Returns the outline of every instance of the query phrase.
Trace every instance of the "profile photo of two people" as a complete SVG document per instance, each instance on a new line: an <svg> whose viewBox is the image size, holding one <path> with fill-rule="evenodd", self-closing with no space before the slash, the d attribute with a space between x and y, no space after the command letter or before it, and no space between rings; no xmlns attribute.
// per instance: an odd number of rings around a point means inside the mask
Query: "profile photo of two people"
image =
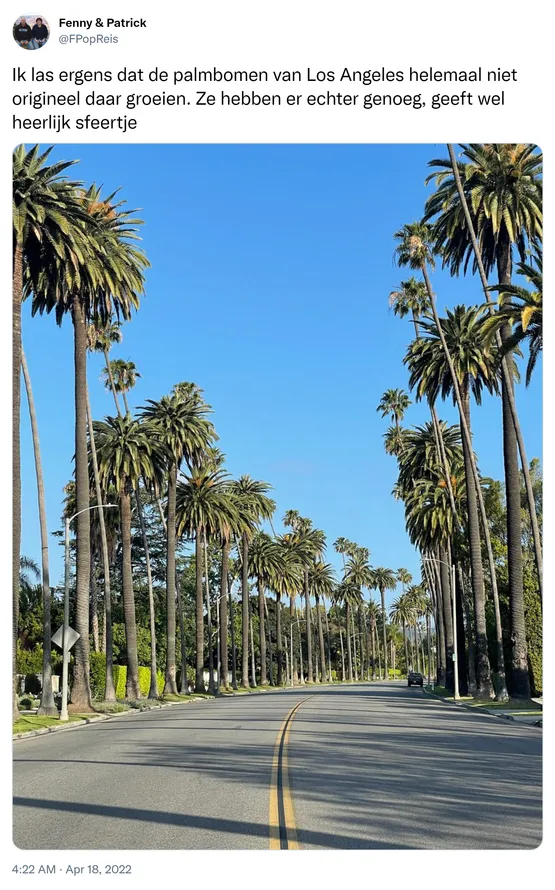
<svg viewBox="0 0 555 890"><path fill-rule="evenodd" d="M41 16L20 16L14 25L13 34L15 40L22 48L33 50L40 48L46 43L49 37L49 28L47 23Z"/></svg>

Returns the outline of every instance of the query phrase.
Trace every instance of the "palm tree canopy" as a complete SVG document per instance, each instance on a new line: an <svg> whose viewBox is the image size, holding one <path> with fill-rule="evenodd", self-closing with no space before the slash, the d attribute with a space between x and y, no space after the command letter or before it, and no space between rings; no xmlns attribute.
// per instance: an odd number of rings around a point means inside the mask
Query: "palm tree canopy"
<svg viewBox="0 0 555 890"><path fill-rule="evenodd" d="M309 569L308 575L309 585L309 589L312 595L324 598L331 598L336 584L335 572L333 566L320 560L316 560Z"/></svg>
<svg viewBox="0 0 555 890"><path fill-rule="evenodd" d="M383 417L390 415L392 420L397 424L403 419L406 412L411 403L411 401L407 393L401 389L388 389L383 394L376 410Z"/></svg>
<svg viewBox="0 0 555 890"><path fill-rule="evenodd" d="M408 267L415 270L420 269L427 265L432 269L435 267L434 252L432 246L432 227L426 223L417 221L406 225L394 233L394 237L398 244L394 253L395 260L400 267Z"/></svg>
<svg viewBox="0 0 555 890"><path fill-rule="evenodd" d="M369 553L366 548L360 548L359 551L349 556L346 562L343 580L347 586L352 586L360 591L363 588L370 588L372 585L373 577L372 570L368 562Z"/></svg>
<svg viewBox="0 0 555 890"><path fill-rule="evenodd" d="M204 416L212 411L211 407L195 394L183 398L179 391L170 395L163 396L159 401L147 400L147 404L140 409L140 416L155 424L156 434L167 449L178 467L184 458L190 470L194 466L199 466L206 450L211 443L218 438L212 423Z"/></svg>
<svg viewBox="0 0 555 890"><path fill-rule="evenodd" d="M112 485L118 494L131 494L141 480L162 480L164 462L167 458L164 447L157 438L152 424L141 422L127 415L123 417L106 417L104 422L94 421L93 426L98 459L100 481L104 491Z"/></svg>
<svg viewBox="0 0 555 890"><path fill-rule="evenodd" d="M266 493L273 489L269 483L253 479L250 475L244 474L236 480L232 481L230 485L235 504L244 523L243 534L252 537L258 524L262 521L270 519L275 509L275 502Z"/></svg>
<svg viewBox="0 0 555 890"><path fill-rule="evenodd" d="M118 393L126 393L136 385L136 380L142 376L138 371L134 362L121 359L115 359L109 362L115 391ZM110 389L111 383L109 373L107 368L102 368L101 376L105 383L106 388Z"/></svg>
<svg viewBox="0 0 555 890"><path fill-rule="evenodd" d="M460 177L471 215L486 275L490 273L496 263L500 244L516 245L522 262L525 258L527 239L536 243L542 239L542 155L534 144L468 144L461 146L463 161L458 162ZM438 190L427 199L424 221L433 221L432 237L436 251L441 253L444 264L453 272L466 271L471 260L475 271L476 262L457 188L450 159L433 159L428 166L438 168L425 182L434 181Z"/></svg>
<svg viewBox="0 0 555 890"><path fill-rule="evenodd" d="M383 567L377 567L372 570L372 587L382 592L386 590L394 590L397 584L397 581L395 573L392 569Z"/></svg>
<svg viewBox="0 0 555 890"><path fill-rule="evenodd" d="M233 499L228 474L220 470L212 471L208 469L193 467L189 474L178 481L176 499L176 526L178 535L185 535L189 538L194 538L200 528L209 538L219 536L229 539L239 523L239 514Z"/></svg>
<svg viewBox="0 0 555 890"><path fill-rule="evenodd" d="M398 288L390 293L389 298L389 305L392 307L395 314L402 318L406 317L409 313L413 314L416 320L428 314L430 307L430 302L425 283L413 277L409 279L401 282Z"/></svg>
<svg viewBox="0 0 555 890"><path fill-rule="evenodd" d="M498 390L498 381L495 351L485 345L482 330L482 317L479 308L459 305L447 310L445 318L439 319L461 390L471 390L477 403L481 404L481 395L484 387L493 392ZM454 402L456 397L450 370L441 341L440 334L433 320L421 321L423 336L411 343L403 360L410 370L409 387L416 388L417 400L427 397L433 404L439 395L444 399L451 395Z"/></svg>
<svg viewBox="0 0 555 890"><path fill-rule="evenodd" d="M530 263L518 263L518 273L526 278L532 287L532 290L516 285L495 285L488 289L499 292L499 307L496 313L486 318L483 323L483 329L486 342L491 342L496 332L508 323L513 329L513 333L503 344L501 355L505 355L524 341L529 345L529 358L526 371L526 385L529 385L538 357L543 348L543 273L542 252L533 255Z"/></svg>
<svg viewBox="0 0 555 890"><path fill-rule="evenodd" d="M77 188L74 199L80 215L76 214L78 235L71 248L73 255L69 263L65 254L56 252L55 256L44 257L39 275L27 288L33 291L32 314L55 311L57 324L61 324L65 314L72 310L75 299L79 301L88 322L95 319L103 326L113 317L129 319L132 309L138 309L140 296L144 289L144 271L149 265L144 252L132 242L138 239L138 227L143 221L132 216L135 211L121 210L123 202L113 203L114 194L102 199L99 190L94 184L86 191Z"/></svg>

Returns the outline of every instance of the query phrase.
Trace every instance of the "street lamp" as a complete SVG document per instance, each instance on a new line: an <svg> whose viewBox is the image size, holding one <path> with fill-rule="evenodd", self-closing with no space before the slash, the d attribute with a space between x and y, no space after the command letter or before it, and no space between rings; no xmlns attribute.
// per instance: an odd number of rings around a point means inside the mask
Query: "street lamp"
<svg viewBox="0 0 555 890"><path fill-rule="evenodd" d="M451 565L442 560L436 558L422 557L424 561L441 563L449 568L451 575L452 603L453 639L453 643L454 649L453 654L454 676L454 699L458 701L460 697L459 690L458 657L456 611L455 571L454 563Z"/></svg>
<svg viewBox="0 0 555 890"><path fill-rule="evenodd" d="M94 505L77 512L65 520L65 578L64 601L64 617L62 643L63 653L62 682L62 701L60 717L60 721L64 722L68 722L68 709L67 711L68 697L69 635L69 597L70 575L70 523L80 514L94 509L107 508L117 508L116 504L101 504L99 505Z"/></svg>

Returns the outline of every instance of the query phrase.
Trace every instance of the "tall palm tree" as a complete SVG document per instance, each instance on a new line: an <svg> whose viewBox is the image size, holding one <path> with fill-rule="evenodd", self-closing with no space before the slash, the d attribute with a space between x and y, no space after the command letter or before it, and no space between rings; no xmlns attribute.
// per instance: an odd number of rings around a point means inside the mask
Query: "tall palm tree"
<svg viewBox="0 0 555 890"><path fill-rule="evenodd" d="M204 630L203 607L203 547L204 537L209 538L219 536L229 538L231 531L238 521L238 511L230 492L229 476L222 470L213 470L209 467L194 467L177 483L176 502L176 517L177 535L184 535L195 541L196 588L196 646L195 691L204 693ZM209 639L209 647L213 643Z"/></svg>
<svg viewBox="0 0 555 890"><path fill-rule="evenodd" d="M277 666L277 685L281 686L283 682L283 644L281 620L281 602L283 596L291 596L292 592L297 591L302 583L304 568L303 564L292 551L290 545L283 536L279 536L275 538L276 551L274 558L274 565L270 573L268 588L276 594L276 644Z"/></svg>
<svg viewBox="0 0 555 890"><path fill-rule="evenodd" d="M353 654L351 642L351 634L352 612L353 608L357 608L362 601L362 594L360 588L343 579L337 586L335 592L336 600L344 604L346 611L346 631L347 649L348 671L348 680L351 684L354 678L353 671Z"/></svg>
<svg viewBox="0 0 555 890"><path fill-rule="evenodd" d="M201 457L210 443L217 438L213 425L205 416L212 410L204 400L201 389L190 383L188 391L181 389L163 397L159 401L147 400L147 404L140 411L141 417L155 424L156 434L168 453L167 482L166 543L167 547L166 576L167 644L164 693L177 693L176 672L176 503L178 471L184 459L190 470L200 463ZM204 691L201 663L199 674L199 658L202 664L203 650L197 653L197 685ZM199 558L197 562L197 573L202 571ZM202 630L202 587L200 621Z"/></svg>
<svg viewBox="0 0 555 890"><path fill-rule="evenodd" d="M241 536L241 545L240 549L242 578L241 586L242 596L242 647L241 682L244 687L249 688L249 667L248 663L249 645L249 543L254 532L254 527L263 520L271 518L275 508L275 502L267 496L267 492L271 490L272 486L266 482L255 480L249 475L245 474L238 479L233 481L230 486L235 503L244 524Z"/></svg>
<svg viewBox="0 0 555 890"><path fill-rule="evenodd" d="M492 588L496 587L495 565L481 488L481 484L474 455L471 435L466 418L466 413L459 384L459 380L438 313L434 294L429 275L429 269L435 265L431 244L432 232L430 226L423 222L416 222L404 226L394 234L398 243L395 253L399 266L408 266L421 271L425 282L434 322L444 354L452 384L452 391L458 408L467 469L471 470L480 511L490 567ZM483 587L478 576L473 587L475 606L477 638L477 679L479 696L490 699L493 695L485 630L485 601L480 591ZM479 546L475 536L478 529L477 525L473 530L473 556L476 567L480 575ZM450 485L448 485L453 513L456 512Z"/></svg>
<svg viewBox="0 0 555 890"><path fill-rule="evenodd" d="M79 192L78 201L85 218L80 224L82 231L79 254L80 262L76 270L70 267L63 256L58 256L43 266L37 282L33 284L33 314L54 311L59 325L67 313L72 317L74 336L75 406L75 472L77 508L76 535L76 630L80 635L75 648L74 679L72 691L73 708L78 711L91 708L89 676L89 619L90 541L86 364L88 344L87 339L87 323L95 317L104 321L113 316L130 318L132 308L137 308L144 284L144 270L148 264L145 255L133 242L138 238L137 227L142 221L132 217L133 211L122 210L123 201L113 204L114 194L102 199L99 189L94 184L85 192Z"/></svg>
<svg viewBox="0 0 555 890"><path fill-rule="evenodd" d="M102 373L106 388L111 390L118 408L117 394L121 394L123 399L126 412L129 413L129 407L127 399L127 394L136 384L137 378L141 377L134 362L120 359L115 359L108 362Z"/></svg>
<svg viewBox="0 0 555 890"><path fill-rule="evenodd" d="M495 357L484 347L479 310L473 307L456 306L452 311L448 309L446 319L438 319L439 325L431 321L421 322L426 336L411 344L404 360L411 372L410 387L417 386L417 398L425 394L433 404L440 392L444 398L454 394L460 414L464 461L465 465L468 533L477 626L478 690L480 695L490 698L492 693L485 630L485 593L481 552L478 501L482 512L482 527L489 559L490 573L496 620L499 685L497 695L501 701L508 697L505 685L502 633L495 567L481 486L475 484L474 473L476 466L472 445L470 407L471 394L480 405L483 387L496 392L497 384Z"/></svg>
<svg viewBox="0 0 555 890"><path fill-rule="evenodd" d="M371 586L380 592L381 602L382 628L384 663L384 676L386 680L389 679L388 659L387 650L387 632L386 628L387 622L387 615L385 603L385 592L388 590L394 590L397 582L395 572L391 569L383 567L378 567L371 570L372 574Z"/></svg>
<svg viewBox="0 0 555 890"><path fill-rule="evenodd" d="M13 613L12 617L13 719L17 720L19 715L15 685L15 664L18 627L19 593L19 568L21 533L20 421L21 401L21 306L25 295L34 290L43 272L44 265L54 266L54 256L64 256L67 267L76 272L82 260L80 245L82 240L81 221L85 215L76 198L76 191L82 183L68 180L63 173L76 161L61 161L50 165L46 163L53 147L40 154L38 144L27 152L23 144L16 148L13 157L13 279L12 302L12 398L13 402L12 453L12 502L13 506L12 541L12 573Z"/></svg>
<svg viewBox="0 0 555 890"><path fill-rule="evenodd" d="M393 601L390 611L390 619L393 624L402 625L405 664L405 668L408 674L409 668L409 663L407 641L407 626L410 626L414 617L414 606L410 599L404 594Z"/></svg>
<svg viewBox="0 0 555 890"><path fill-rule="evenodd" d="M416 336L418 339L419 333L418 321L421 316L426 316L430 309L430 301L427 292L426 286L424 282L411 277L409 280L402 281L398 289L390 293L389 298L389 304L393 309L394 313L401 318L405 318L409 313L411 314Z"/></svg>
<svg viewBox="0 0 555 890"><path fill-rule="evenodd" d="M332 565L316 559L309 569L309 589L315 598L318 629L319 649L322 680L331 681L331 672L327 677L322 620L320 606L320 598L324 603L324 611L325 609L325 598L331 596L336 584L335 575Z"/></svg>
<svg viewBox="0 0 555 890"><path fill-rule="evenodd" d="M131 498L141 478L154 479L160 476L163 463L161 447L152 424L138 422L128 414L124 417L108 417L102 422L93 422L99 465L99 475L104 491L110 486L114 487L119 497L122 546L122 586L127 657L126 698L137 699L141 697L138 674L137 637L131 554Z"/></svg>
<svg viewBox="0 0 555 890"><path fill-rule="evenodd" d="M42 570L41 575L43 599L43 657L41 701L37 713L42 716L58 716L58 711L53 696L52 681L51 637L52 633L50 616L51 612L51 596L49 572L48 533L47 523L45 494L37 419L30 376L23 347L21 350L21 361L27 395L34 449L41 542L41 556Z"/></svg>
<svg viewBox="0 0 555 890"><path fill-rule="evenodd" d="M442 254L444 263L456 274L462 268L466 273L470 260L479 271L487 299L487 277L496 266L499 286L505 287L511 284L514 247L524 262L528 243L538 244L542 237L542 155L533 144L470 144L462 146L465 162L457 162L453 148L449 145L449 160L434 159L428 166L440 168L428 178L436 181L437 191L427 200L426 219L434 219L434 243ZM503 359L502 390L504 459L507 514L509 593L511 620L511 654L514 694L528 698L530 693L524 614L522 559L521 504L518 458L519 449L523 474L528 475L528 465L514 398L513 359L509 352ZM530 478L526 482L529 510L534 528L534 537L538 574L541 579L541 547ZM500 329L500 341L503 346L511 337L511 327L508 323Z"/></svg>
<svg viewBox="0 0 555 890"><path fill-rule="evenodd" d="M377 623L380 612L378 604L372 599L370 599L367 605L368 620L370 624L372 672L372 679L376 679L376 650L379 658L379 643L377 627ZM381 665L378 665L380 674L381 674Z"/></svg>

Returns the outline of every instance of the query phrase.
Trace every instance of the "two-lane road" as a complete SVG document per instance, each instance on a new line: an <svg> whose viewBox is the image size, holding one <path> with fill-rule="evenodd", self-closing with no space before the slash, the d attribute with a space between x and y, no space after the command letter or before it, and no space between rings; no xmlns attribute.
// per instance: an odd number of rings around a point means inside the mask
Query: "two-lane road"
<svg viewBox="0 0 555 890"><path fill-rule="evenodd" d="M287 818L301 848L442 848L446 849L531 848L541 842L541 730L447 706L397 682L349 686L298 688L282 692L220 699L130 715L73 730L15 742L14 789L14 842L24 849L269 849L272 820ZM285 718L301 703L288 725Z"/></svg>

